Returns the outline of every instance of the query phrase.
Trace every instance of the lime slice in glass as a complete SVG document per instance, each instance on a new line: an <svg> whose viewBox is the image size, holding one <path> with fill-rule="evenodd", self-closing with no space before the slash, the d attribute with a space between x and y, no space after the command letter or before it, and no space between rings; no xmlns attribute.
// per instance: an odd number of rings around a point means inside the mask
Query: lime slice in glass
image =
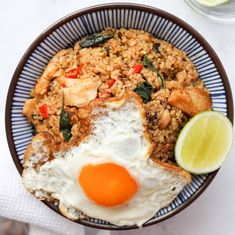
<svg viewBox="0 0 235 235"><path fill-rule="evenodd" d="M230 1L231 0L197 0L197 2L205 6L209 7L213 7L226 3Z"/></svg>

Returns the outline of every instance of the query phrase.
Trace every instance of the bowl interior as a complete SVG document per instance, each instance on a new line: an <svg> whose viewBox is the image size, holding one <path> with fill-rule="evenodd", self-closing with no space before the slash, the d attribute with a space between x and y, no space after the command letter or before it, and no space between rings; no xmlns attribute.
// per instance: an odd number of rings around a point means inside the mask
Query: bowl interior
<svg viewBox="0 0 235 235"><path fill-rule="evenodd" d="M151 33L156 37L167 41L171 43L181 50L185 51L196 67L202 80L212 96L213 109L221 112L228 116L232 122L233 117L232 98L230 89L225 72L219 60L211 48L198 33L185 23L177 18L163 11L144 6L118 5L113 5L99 6L77 12L61 20L46 31L33 43L22 59L14 75L9 91L6 112L6 121L8 140L13 158L20 173L22 172L21 162L27 146L31 141L32 135L32 128L22 114L23 105L26 99L30 98L30 91L34 86L38 77L41 75L48 62L53 56L59 50L73 46L75 42L87 35L100 31L108 27L121 28L119 27L141 29ZM194 176L191 184L186 187L168 207L162 209L149 221L144 225L149 225L163 220L171 216L184 208L200 195L214 177L216 172L211 174ZM90 218L89 220L83 221L79 221L79 223L104 229L119 229L118 227L101 220ZM46 203L52 208L58 212L58 209L53 204ZM135 226L130 227L123 227L122 229L134 228Z"/></svg>

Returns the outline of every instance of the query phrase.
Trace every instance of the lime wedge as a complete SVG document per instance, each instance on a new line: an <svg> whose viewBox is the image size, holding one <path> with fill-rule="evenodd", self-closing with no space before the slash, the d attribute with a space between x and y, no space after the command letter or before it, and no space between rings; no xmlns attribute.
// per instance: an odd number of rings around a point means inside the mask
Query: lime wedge
<svg viewBox="0 0 235 235"><path fill-rule="evenodd" d="M230 1L231 0L197 0L197 2L205 6L209 7L213 7L226 3Z"/></svg>
<svg viewBox="0 0 235 235"><path fill-rule="evenodd" d="M178 164L180 166L184 169L192 173L199 174L208 173L214 171L220 167L227 156L231 148L233 141L233 130L232 125L228 118L222 114L218 112L212 111L207 111L196 115L188 122L182 130L178 138L175 148L175 157Z"/></svg>

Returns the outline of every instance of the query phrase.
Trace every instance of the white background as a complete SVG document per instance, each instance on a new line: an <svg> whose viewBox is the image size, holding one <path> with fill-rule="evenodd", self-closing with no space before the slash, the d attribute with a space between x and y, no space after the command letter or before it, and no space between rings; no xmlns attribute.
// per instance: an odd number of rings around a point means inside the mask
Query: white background
<svg viewBox="0 0 235 235"><path fill-rule="evenodd" d="M65 15L85 7L101 3L111 2L110 1L86 0L85 1L73 0L0 0L0 98L0 112L1 116L0 129L0 138L1 144L0 153L0 157L4 154L10 156L5 136L4 115L5 101L9 84L13 73L19 61L23 54L37 36L50 25ZM214 180L206 191L190 206L172 218L157 225L146 228L141 231L136 230L123 232L115 232L111 234L120 235L128 234L132 235L145 234L170 235L199 235L203 234L224 235L230 235L235 234L235 151L234 147L229 157L226 161ZM141 1L132 1L157 7L172 13L184 20L200 32L216 51L226 69L234 94L235 80L235 24L225 25L212 22L203 17L196 14L181 0L159 0L151 1L143 0Z"/></svg>

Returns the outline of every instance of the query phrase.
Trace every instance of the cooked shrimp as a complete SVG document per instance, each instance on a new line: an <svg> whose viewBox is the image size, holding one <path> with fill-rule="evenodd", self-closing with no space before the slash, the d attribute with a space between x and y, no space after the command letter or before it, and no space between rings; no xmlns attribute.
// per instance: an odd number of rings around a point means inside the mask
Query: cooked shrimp
<svg viewBox="0 0 235 235"><path fill-rule="evenodd" d="M46 92L49 87L51 80L58 77L64 76L64 69L68 68L72 66L76 60L74 57L73 49L69 48L71 49L66 49L62 50L56 54L48 64L45 69L45 70L40 78L39 78L35 87L35 95L42 95Z"/></svg>
<svg viewBox="0 0 235 235"><path fill-rule="evenodd" d="M23 108L23 114L29 119L27 120L31 120L31 116L36 107L36 106L38 102L39 101L35 98L30 99L26 100L26 101Z"/></svg>
<svg viewBox="0 0 235 235"><path fill-rule="evenodd" d="M197 114L198 113L205 111L210 110L211 106L211 99L207 91L200 87L194 87L192 88L188 88L180 89L172 91L172 92L168 100L168 101L171 105L176 107L178 108L189 115L189 116L193 116Z"/></svg>

